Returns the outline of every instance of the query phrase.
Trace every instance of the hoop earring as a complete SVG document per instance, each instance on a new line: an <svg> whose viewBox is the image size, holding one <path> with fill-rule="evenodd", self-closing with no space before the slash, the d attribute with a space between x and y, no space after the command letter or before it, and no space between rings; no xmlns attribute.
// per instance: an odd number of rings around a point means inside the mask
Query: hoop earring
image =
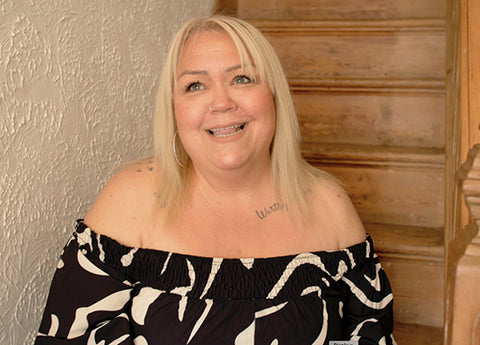
<svg viewBox="0 0 480 345"><path fill-rule="evenodd" d="M173 153L177 164L182 168L185 168L185 166L179 159L177 154L176 145L176 140L178 132L179 131L175 130L172 142L173 149Z"/></svg>

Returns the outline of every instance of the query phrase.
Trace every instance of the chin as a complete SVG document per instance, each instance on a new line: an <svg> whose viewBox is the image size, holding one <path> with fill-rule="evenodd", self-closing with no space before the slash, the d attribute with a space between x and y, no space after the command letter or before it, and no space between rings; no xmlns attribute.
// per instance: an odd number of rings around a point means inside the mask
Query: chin
<svg viewBox="0 0 480 345"><path fill-rule="evenodd" d="M218 162L216 165L218 168L226 170L232 170L240 168L244 166L245 165L241 162L236 162L238 161L232 162L233 161L230 161L226 162Z"/></svg>
<svg viewBox="0 0 480 345"><path fill-rule="evenodd" d="M247 158L236 155L235 156L227 155L229 156L220 157L214 161L214 164L219 168L227 170L231 170L240 168L247 164L248 160Z"/></svg>

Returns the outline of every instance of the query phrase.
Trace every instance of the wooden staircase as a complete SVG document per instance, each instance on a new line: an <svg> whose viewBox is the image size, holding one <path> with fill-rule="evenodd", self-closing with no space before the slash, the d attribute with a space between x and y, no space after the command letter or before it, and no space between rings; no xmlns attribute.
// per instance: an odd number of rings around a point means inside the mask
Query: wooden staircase
<svg viewBox="0 0 480 345"><path fill-rule="evenodd" d="M277 50L289 80L303 135L303 154L308 161L340 178L344 183L368 231L373 237L377 252L391 281L395 299L394 311L396 324L394 334L399 345L443 344L445 285L444 234L445 220L446 66L446 22L447 0L281 0L269 1L247 0L225 0L217 2L217 12L231 14L247 20L261 30Z"/></svg>

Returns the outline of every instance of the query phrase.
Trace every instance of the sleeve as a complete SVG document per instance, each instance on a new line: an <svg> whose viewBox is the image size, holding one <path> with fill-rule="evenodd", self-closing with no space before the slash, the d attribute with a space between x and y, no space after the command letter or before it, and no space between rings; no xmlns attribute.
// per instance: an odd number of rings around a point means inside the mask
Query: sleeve
<svg viewBox="0 0 480 345"><path fill-rule="evenodd" d="M100 261L90 254L88 243L79 246L76 232L73 237L65 247L53 279L37 337L34 344L39 345L47 344L51 345L98 344L103 343L98 339L105 340L107 344L112 343L122 345L132 343L129 332L130 326L128 310L133 289L132 285L118 276Z"/></svg>
<svg viewBox="0 0 480 345"><path fill-rule="evenodd" d="M341 279L346 283L349 292L344 306L345 338L353 341L357 341L359 345L371 345L375 344L396 345L393 335L393 297L390 284L388 279L380 264L378 257L372 252L372 256L349 272Z"/></svg>

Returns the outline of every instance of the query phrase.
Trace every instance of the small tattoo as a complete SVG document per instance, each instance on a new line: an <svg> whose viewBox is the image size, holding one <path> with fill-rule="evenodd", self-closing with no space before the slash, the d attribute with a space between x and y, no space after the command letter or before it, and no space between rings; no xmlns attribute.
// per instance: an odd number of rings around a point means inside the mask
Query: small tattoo
<svg viewBox="0 0 480 345"><path fill-rule="evenodd" d="M255 211L258 217L262 220L274 213L287 208L285 204L278 202L275 203L265 208L262 210L257 210Z"/></svg>
<svg viewBox="0 0 480 345"><path fill-rule="evenodd" d="M155 169L152 167L147 167L148 172L149 171L153 171ZM141 169L137 169L136 172L140 173L140 172L144 171Z"/></svg>

